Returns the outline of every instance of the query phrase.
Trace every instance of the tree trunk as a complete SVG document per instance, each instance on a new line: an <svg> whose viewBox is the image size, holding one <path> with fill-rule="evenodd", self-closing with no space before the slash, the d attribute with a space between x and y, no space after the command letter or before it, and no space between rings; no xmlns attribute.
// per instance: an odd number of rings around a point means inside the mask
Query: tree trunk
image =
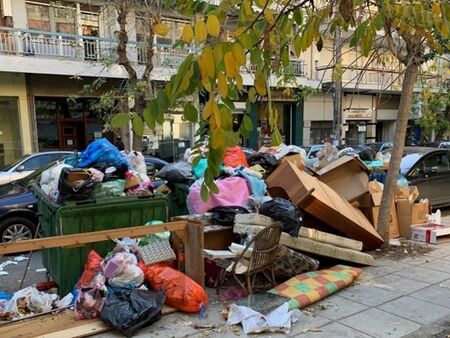
<svg viewBox="0 0 450 338"><path fill-rule="evenodd" d="M378 231L385 241L386 246L389 242L389 228L391 208L394 200L394 195L401 161L403 153L408 120L412 104L413 92L418 73L418 66L412 59L408 66L406 67L399 107L397 118L392 152L387 175L385 182L379 213L378 224Z"/></svg>

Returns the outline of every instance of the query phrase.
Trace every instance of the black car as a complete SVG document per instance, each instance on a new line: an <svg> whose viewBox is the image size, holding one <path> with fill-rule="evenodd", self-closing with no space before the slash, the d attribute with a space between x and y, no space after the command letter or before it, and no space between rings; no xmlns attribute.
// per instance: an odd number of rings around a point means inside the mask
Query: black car
<svg viewBox="0 0 450 338"><path fill-rule="evenodd" d="M31 190L31 184L40 180L41 173L52 166L57 162L53 162L35 171L26 177L6 184L0 185L0 242L4 242L21 240L33 238L37 228L38 220L38 215L37 202Z"/></svg>

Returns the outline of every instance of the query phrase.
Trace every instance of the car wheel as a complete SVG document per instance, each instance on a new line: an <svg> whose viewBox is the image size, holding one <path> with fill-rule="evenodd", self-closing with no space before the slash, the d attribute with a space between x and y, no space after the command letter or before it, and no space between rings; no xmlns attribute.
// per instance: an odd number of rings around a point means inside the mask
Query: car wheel
<svg viewBox="0 0 450 338"><path fill-rule="evenodd" d="M19 240L33 239L36 229L36 225L31 221L25 218L19 217L13 217L15 218L6 219L0 223L0 242L21 241Z"/></svg>

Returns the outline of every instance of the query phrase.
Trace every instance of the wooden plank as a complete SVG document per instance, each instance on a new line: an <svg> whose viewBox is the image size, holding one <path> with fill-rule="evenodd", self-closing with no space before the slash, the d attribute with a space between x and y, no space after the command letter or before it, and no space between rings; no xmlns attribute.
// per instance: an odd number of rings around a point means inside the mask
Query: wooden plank
<svg viewBox="0 0 450 338"><path fill-rule="evenodd" d="M133 227L82 233L69 235L50 237L28 240L10 243L0 243L0 254L6 254L29 251L33 251L50 248L71 246L97 242L107 240L112 240L117 238L128 237L132 238L165 231L175 231L184 230L189 222L186 221L179 221L177 222L167 223L150 226L141 226Z"/></svg>
<svg viewBox="0 0 450 338"><path fill-rule="evenodd" d="M186 228L186 241L184 242L185 252L185 268L186 274L204 288L205 275L204 270L204 261L203 252L204 244L203 223L199 222L189 221Z"/></svg>
<svg viewBox="0 0 450 338"><path fill-rule="evenodd" d="M320 242L308 238L298 237L293 237L283 232L281 235L280 243L294 249L322 256L329 257L365 265L373 265L374 260L372 256L361 252L345 248L338 247L333 245ZM242 224L237 224L233 227L235 232L241 234L250 234L254 235L264 228L263 226L259 226Z"/></svg>
<svg viewBox="0 0 450 338"><path fill-rule="evenodd" d="M298 236L311 239L316 241L333 245L344 248L360 251L362 250L362 242L343 237L316 230L311 228L301 227Z"/></svg>
<svg viewBox="0 0 450 338"><path fill-rule="evenodd" d="M94 321L96 322L85 323L82 325L72 328L65 328L59 331L48 333L42 335L34 336L37 338L61 338L86 337L108 331L112 330L113 328L107 325L99 320Z"/></svg>

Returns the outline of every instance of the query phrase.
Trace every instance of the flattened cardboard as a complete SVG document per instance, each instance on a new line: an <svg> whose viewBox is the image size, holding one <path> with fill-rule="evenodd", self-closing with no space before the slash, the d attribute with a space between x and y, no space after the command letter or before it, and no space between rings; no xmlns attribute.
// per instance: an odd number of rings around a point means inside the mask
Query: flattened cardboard
<svg viewBox="0 0 450 338"><path fill-rule="evenodd" d="M412 205L411 214L411 224L416 224L423 223L427 222L428 216L430 209L430 205L428 201L424 203L415 203Z"/></svg>
<svg viewBox="0 0 450 338"><path fill-rule="evenodd" d="M289 162L285 161L279 165L277 169L265 180L269 188L269 192L272 196L287 197L295 204L299 207L327 224L349 238L363 242L363 248L368 250L375 249L383 244L383 240L360 210L354 207L340 195L324 183L297 168ZM308 193L311 189L315 190L309 195Z"/></svg>
<svg viewBox="0 0 450 338"><path fill-rule="evenodd" d="M297 167L302 170L304 169L304 162L300 154L296 153L297 154L293 154L287 155L281 158L281 162L288 161L292 163Z"/></svg>
<svg viewBox="0 0 450 338"><path fill-rule="evenodd" d="M409 238L411 225L412 224L411 219L412 203L407 199L400 199L396 201L397 214L399 227L399 229L400 237L404 237Z"/></svg>
<svg viewBox="0 0 450 338"><path fill-rule="evenodd" d="M400 236L399 223L399 222L396 209L394 202L391 209L389 227L389 238L396 238ZM380 206L375 206L374 207L366 208L361 209L373 226L375 230L378 230L378 218Z"/></svg>
<svg viewBox="0 0 450 338"><path fill-rule="evenodd" d="M369 168L358 158L349 156L345 156L332 162L318 172L320 182L326 183L326 184L350 202L367 193L369 180Z"/></svg>
<svg viewBox="0 0 450 338"><path fill-rule="evenodd" d="M395 198L396 200L403 199L408 199L411 203L415 201L419 196L419 192L417 187L415 186L411 186L409 187L403 187L397 188L396 192L395 193Z"/></svg>

